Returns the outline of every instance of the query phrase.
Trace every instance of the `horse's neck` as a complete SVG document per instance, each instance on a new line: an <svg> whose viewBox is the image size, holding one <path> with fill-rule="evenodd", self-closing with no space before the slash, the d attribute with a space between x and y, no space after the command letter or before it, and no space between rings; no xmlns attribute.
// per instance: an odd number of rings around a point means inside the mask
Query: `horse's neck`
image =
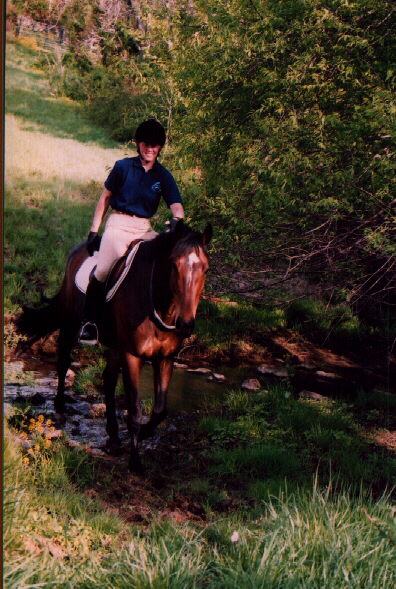
<svg viewBox="0 0 396 589"><path fill-rule="evenodd" d="M163 265L157 259L155 263L156 264L153 279L153 302L155 308L160 314L163 319L167 318L173 314L174 304L172 292L170 286L170 269L167 264Z"/></svg>

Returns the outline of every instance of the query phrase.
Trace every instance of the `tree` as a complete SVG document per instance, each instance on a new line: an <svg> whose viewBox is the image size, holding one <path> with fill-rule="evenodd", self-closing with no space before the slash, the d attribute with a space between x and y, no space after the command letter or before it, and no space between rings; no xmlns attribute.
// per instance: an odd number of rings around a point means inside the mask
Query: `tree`
<svg viewBox="0 0 396 589"><path fill-rule="evenodd" d="M173 128L178 152L185 166L200 169L203 189L190 204L198 216L211 216L224 241L247 260L246 252L259 253L273 263L282 258L290 271L302 268L324 272L324 279L347 289L349 299L357 304L389 301L395 250L391 238L394 174L394 149L392 138L395 110L393 95L395 46L391 33L395 10L391 1L361 0L353 3L342 0L229 0L198 0L193 4L186 2L170 8L166 20L163 6L156 12L152 2L146 8L150 56L161 62L178 99Z"/></svg>

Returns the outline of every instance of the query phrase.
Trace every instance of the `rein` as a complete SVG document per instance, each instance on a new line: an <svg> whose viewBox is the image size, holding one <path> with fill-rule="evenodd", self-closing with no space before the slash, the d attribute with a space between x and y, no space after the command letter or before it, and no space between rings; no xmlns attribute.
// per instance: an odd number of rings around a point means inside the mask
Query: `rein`
<svg viewBox="0 0 396 589"><path fill-rule="evenodd" d="M149 296L150 314L150 318L153 323L160 329L167 332L174 331L176 330L176 326L168 325L163 321L156 310L154 305L153 294L153 281L155 265L155 258L154 258L152 267L151 272L149 288Z"/></svg>

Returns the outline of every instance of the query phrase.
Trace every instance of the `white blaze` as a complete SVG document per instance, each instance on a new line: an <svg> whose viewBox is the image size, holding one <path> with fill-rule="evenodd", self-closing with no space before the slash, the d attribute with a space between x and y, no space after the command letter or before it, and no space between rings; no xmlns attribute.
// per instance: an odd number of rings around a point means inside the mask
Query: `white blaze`
<svg viewBox="0 0 396 589"><path fill-rule="evenodd" d="M191 284L193 275L193 265L200 262L200 259L195 252L193 252L189 254L188 259L188 268L186 278L187 283L188 287Z"/></svg>

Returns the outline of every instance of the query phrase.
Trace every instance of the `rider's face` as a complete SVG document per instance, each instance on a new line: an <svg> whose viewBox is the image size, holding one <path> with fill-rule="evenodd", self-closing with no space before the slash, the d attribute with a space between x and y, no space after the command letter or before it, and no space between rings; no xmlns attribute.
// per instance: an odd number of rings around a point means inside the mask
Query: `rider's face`
<svg viewBox="0 0 396 589"><path fill-rule="evenodd" d="M138 152L140 156L145 162L150 163L155 161L157 157L161 150L161 145L156 145L154 146L150 144L143 142L138 142L137 145Z"/></svg>

